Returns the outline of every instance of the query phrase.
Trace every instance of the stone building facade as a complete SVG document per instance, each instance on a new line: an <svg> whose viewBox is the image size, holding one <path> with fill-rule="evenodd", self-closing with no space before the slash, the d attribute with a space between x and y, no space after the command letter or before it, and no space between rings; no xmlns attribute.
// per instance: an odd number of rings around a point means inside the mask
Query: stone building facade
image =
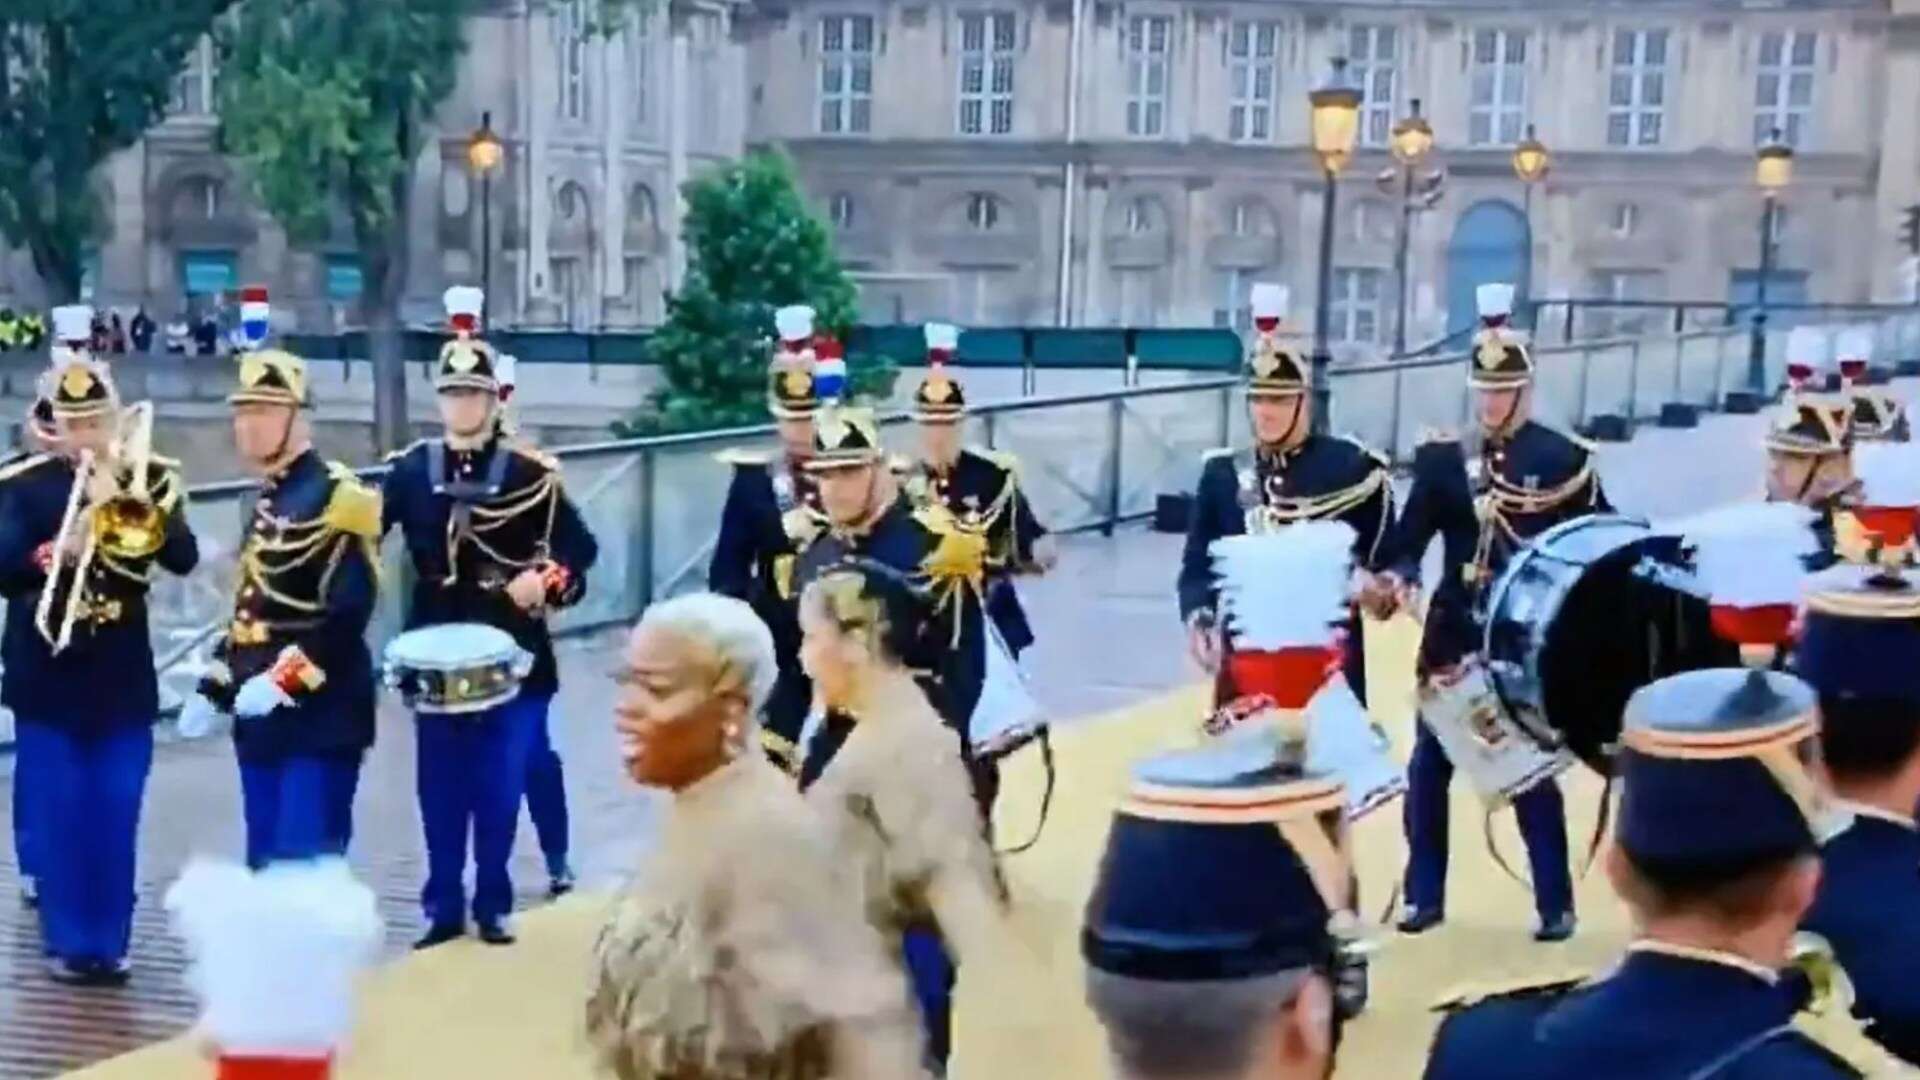
<svg viewBox="0 0 1920 1080"><path fill-rule="evenodd" d="M1571 2L1498 0L1302 4L1261 0L782 0L743 17L752 53L752 140L787 144L865 282L868 315L886 320L946 316L965 323L1226 324L1243 321L1246 285L1265 278L1288 286L1295 320L1312 318L1323 181L1309 147L1307 94L1342 56L1364 93L1360 151L1338 182L1332 335L1361 353L1391 339L1395 314L1394 264L1401 198L1383 182L1388 132L1418 98L1437 136L1431 161L1447 173L1441 201L1410 224L1410 342L1470 322L1472 286L1483 279L1518 279L1534 297L1736 300L1752 295L1759 262L1761 199L1754 182L1754 147L1776 126L1797 149L1795 176L1781 203L1771 298L1842 302L1906 299L1895 235L1899 207L1915 200L1920 7L1905 0ZM1531 193L1515 176L1510 154L1531 124L1552 152L1552 171Z"/></svg>
<svg viewBox="0 0 1920 1080"><path fill-rule="evenodd" d="M656 321L684 263L675 202L680 183L709 164L737 157L745 141L745 49L735 41L736 0L675 0L628 19L612 36L595 32L585 0L500 0L473 22L457 88L435 118L436 138L418 159L413 188L411 250L404 315L414 321L439 321L439 294L447 284L478 282L482 268L482 190L491 198L493 317L504 324L575 329L640 326ZM89 259L85 289L96 304L126 309L143 303L162 320L247 282L271 285L283 319L309 330L355 324L358 273L345 221L318 249L291 249L283 233L250 195L247 176L214 149L214 51L204 42L177 80L172 113L139 144L109 161L95 180L112 220ZM28 258L17 252L0 256L0 303L35 306L44 300ZM467 143L485 113L505 147L505 161L484 186L466 165Z"/></svg>

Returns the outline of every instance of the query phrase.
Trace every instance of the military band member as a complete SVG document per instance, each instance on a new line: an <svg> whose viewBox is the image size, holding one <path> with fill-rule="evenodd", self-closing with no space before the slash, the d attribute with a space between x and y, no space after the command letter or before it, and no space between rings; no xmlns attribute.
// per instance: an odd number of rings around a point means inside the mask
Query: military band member
<svg viewBox="0 0 1920 1080"><path fill-rule="evenodd" d="M811 691L798 662L799 631L794 613L793 567L798 551L822 526L815 477L804 467L813 450L814 416L819 406L814 377L815 359L824 352L831 361L839 343L815 330L815 313L811 307L796 304L775 312L777 342L769 374L768 408L773 417L781 445L779 458L746 450L727 450L720 459L734 468L707 577L710 590L747 601L773 632L780 672L759 734L768 753L784 768L798 768L796 745L810 707Z"/></svg>
<svg viewBox="0 0 1920 1080"><path fill-rule="evenodd" d="M376 604L381 513L379 492L358 480L347 466L324 460L313 448L308 414L308 374L303 360L281 349L247 351L238 359L238 388L230 395L237 452L263 480L239 550L238 582L230 625L215 649L218 663L201 682L201 695L234 717L233 734L240 767L248 865L257 869L273 861L345 854L353 832L352 808L363 757L375 738L375 677L365 635Z"/></svg>
<svg viewBox="0 0 1920 1080"><path fill-rule="evenodd" d="M1033 632L1014 586L1014 575L1046 572L1058 561L1054 540L1038 520L1020 484L1017 459L1010 454L961 446L968 406L963 387L948 367L957 349L958 328L931 322L924 330L928 351L928 373L916 389L914 407L922 442L922 456L906 477L909 494L917 504L939 502L965 527L983 534L987 541L986 610L1014 658L1034 642Z"/></svg>
<svg viewBox="0 0 1920 1080"><path fill-rule="evenodd" d="M1442 577L1433 587L1418 664L1421 679L1443 683L1457 677L1462 661L1479 650L1481 610L1487 591L1518 549L1551 527L1578 517L1610 510L1589 444L1530 419L1534 366L1524 337L1505 325L1511 310L1511 286L1482 286L1478 300L1487 327L1476 337L1468 380L1477 395L1481 446L1471 464L1456 437L1436 435L1416 449L1412 484L1391 550L1387 587L1403 589L1417 582L1427 546L1437 534L1443 541ZM1444 921L1448 852L1448 790L1454 770L1438 740L1423 722L1417 724L1404 812L1409 851L1401 931L1418 934ZM1557 784L1549 779L1514 798L1515 813L1528 851L1539 921L1534 937L1542 941L1564 941L1575 929L1563 803Z"/></svg>
<svg viewBox="0 0 1920 1080"><path fill-rule="evenodd" d="M1852 328L1841 332L1835 338L1835 356L1841 379L1841 393L1852 400L1852 433L1857 441L1880 441L1907 442L1910 437L1910 427L1904 404L1889 393L1866 385L1869 363L1874 347L1873 331L1863 328Z"/></svg>
<svg viewBox="0 0 1920 1080"><path fill-rule="evenodd" d="M941 506L916 507L897 486L885 463L878 427L869 409L839 406L829 399L817 417L814 451L805 467L815 474L826 525L800 554L794 580L802 587L836 565L863 558L906 574L930 594L937 633L947 644L921 682L933 705L958 735L969 762L983 811L990 808L998 785L992 763L972 759L968 726L985 680L983 612L978 591L984 571L985 538L958 526ZM803 748L802 783L810 782L824 768L850 729L851 719L829 711L811 742Z"/></svg>
<svg viewBox="0 0 1920 1080"><path fill-rule="evenodd" d="M1819 723L1814 692L1796 678L1772 672L1710 668L1664 679L1638 690L1627 706L1618 773L1621 795L1606 870L1632 916L1636 937L1613 974L1588 983L1570 979L1485 994L1455 994L1441 1005L1452 1010L1436 1035L1425 1075L1429 1080L1527 1078L1662 1077L1728 1080L1885 1075L1865 1062L1885 1058L1838 1004L1818 992L1809 1000L1804 972L1791 965L1798 921L1813 901L1821 874L1816 839L1831 814L1810 761Z"/></svg>
<svg viewBox="0 0 1920 1080"><path fill-rule="evenodd" d="M1189 629L1190 648L1196 661L1209 672L1221 672L1222 632L1218 624L1216 580L1209 556L1209 547L1218 537L1282 528L1295 521L1337 518L1355 529L1355 565L1367 571L1378 570L1393 523L1392 495L1387 460L1351 439L1313 433L1307 364L1296 349L1279 338L1281 298L1277 286L1262 284L1253 287L1251 300L1257 334L1245 371L1247 403L1255 446L1240 451L1218 450L1207 456L1198 485L1177 585L1180 615ZM1355 693L1366 701L1364 646L1360 634L1360 608L1386 615L1391 595L1367 585L1350 622L1344 669ZM1216 694L1216 705L1236 696L1222 675Z"/></svg>
<svg viewBox="0 0 1920 1080"><path fill-rule="evenodd" d="M159 709L146 599L154 566L184 576L198 561L198 545L186 518L184 484L173 462L151 456L144 414L124 413L109 370L86 352L92 310L75 305L54 310L60 341L42 385L62 450L34 452L0 468L0 592L7 599L0 695L17 720L17 782L22 782L27 831L21 856L38 884L43 939L54 979L67 983L116 984L126 981L135 890L137 831Z"/></svg>
<svg viewBox="0 0 1920 1080"><path fill-rule="evenodd" d="M1303 772L1240 739L1165 754L1140 763L1113 821L1086 913L1081 939L1088 1002L1104 1029L1115 1080L1320 1080L1331 1075L1343 1017L1333 992L1345 951L1334 932L1333 913L1345 908L1350 869L1340 824L1345 796L1337 779Z"/></svg>
<svg viewBox="0 0 1920 1080"><path fill-rule="evenodd" d="M1812 560L1812 569L1818 570L1839 560L1851 508L1859 502L1861 486L1854 469L1852 403L1846 396L1804 392L1799 386L1801 379L1792 375L1794 384L1772 415L1764 441L1768 457L1765 497L1770 501L1794 503L1817 511L1815 527L1823 554Z"/></svg>
<svg viewBox="0 0 1920 1080"><path fill-rule="evenodd" d="M1795 653L1796 672L1819 694L1822 761L1851 824L1822 845L1823 874L1817 896L1802 926L1828 940L1857 993L1854 1013L1867 1022L1869 1037L1907 1061L1920 1066L1920 988L1912 976L1920 962L1920 829L1914 815L1920 804L1920 591L1904 578L1848 566L1815 578Z"/></svg>
<svg viewBox="0 0 1920 1080"><path fill-rule="evenodd" d="M417 712L418 792L428 857L428 877L421 899L429 927L419 947L436 945L464 935L467 925L466 871L468 835L473 835L475 878L471 913L479 938L489 944L509 944L513 892L508 870L532 746L541 743L558 676L546 614L580 601L599 548L563 487L557 460L505 439L500 430L496 353L476 335L481 291L456 286L446 297L456 336L441 351L434 378L445 437L423 441L392 457L384 488L382 530L400 527L416 575L406 628L475 621L505 630L534 657L533 668L512 699L478 716ZM564 863L548 867L556 886L569 877Z"/></svg>

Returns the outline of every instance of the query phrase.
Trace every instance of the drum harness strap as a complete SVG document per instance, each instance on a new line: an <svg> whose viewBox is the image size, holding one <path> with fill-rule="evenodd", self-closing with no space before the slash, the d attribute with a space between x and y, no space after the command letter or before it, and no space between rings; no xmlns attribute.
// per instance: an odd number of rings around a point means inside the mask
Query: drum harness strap
<svg viewBox="0 0 1920 1080"><path fill-rule="evenodd" d="M429 470L435 494L451 495L454 505L447 522L446 546L448 571L443 584L452 585L457 581L458 545L465 539L490 560L506 568L519 570L535 567L546 561L561 493L558 471L546 469L540 479L504 499L495 500L503 486L511 448L501 443L494 447L485 479L479 483L446 481L444 464L445 444L436 440L428 444ZM485 541L482 536L494 533L544 504L547 515L541 537L528 559L510 558Z"/></svg>
<svg viewBox="0 0 1920 1080"><path fill-rule="evenodd" d="M1515 529L1512 517L1537 515L1552 511L1577 496L1593 480L1593 463L1590 457L1575 474L1562 484L1543 490L1534 490L1517 485L1496 474L1489 473L1490 487L1475 503L1481 524L1469 583L1483 582L1489 575L1494 543L1497 537L1516 547L1526 542Z"/></svg>

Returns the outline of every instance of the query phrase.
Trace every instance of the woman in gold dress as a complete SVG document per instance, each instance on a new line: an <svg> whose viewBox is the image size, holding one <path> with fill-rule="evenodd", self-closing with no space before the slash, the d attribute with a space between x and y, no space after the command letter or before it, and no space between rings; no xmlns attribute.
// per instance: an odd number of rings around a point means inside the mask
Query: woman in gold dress
<svg viewBox="0 0 1920 1080"><path fill-rule="evenodd" d="M919 1036L904 979L857 905L849 904L824 829L789 780L758 752L757 718L777 674L771 636L750 607L734 599L703 594L670 600L646 610L624 653L616 715L626 769L637 783L670 793L650 857L611 914L596 946L592 989L586 1004L586 1029L602 1072L625 1080L910 1080L921 1076Z"/></svg>
<svg viewBox="0 0 1920 1080"><path fill-rule="evenodd" d="M943 1070L949 1047L950 1008L956 964L986 955L1006 933L1004 895L971 791L958 737L931 705L912 670L932 668L923 652L944 642L931 639L924 599L901 573L871 561L856 560L826 572L804 592L800 606L803 665L814 683L817 700L830 716L838 714L845 739L806 790L806 799L827 818L839 853L857 876L868 919L891 942L897 943L926 1023L929 1064Z"/></svg>

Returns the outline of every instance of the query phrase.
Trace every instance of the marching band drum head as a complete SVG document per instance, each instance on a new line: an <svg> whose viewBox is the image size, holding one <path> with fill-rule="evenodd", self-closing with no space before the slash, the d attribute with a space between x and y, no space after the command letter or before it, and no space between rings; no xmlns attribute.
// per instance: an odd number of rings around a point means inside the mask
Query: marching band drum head
<svg viewBox="0 0 1920 1080"><path fill-rule="evenodd" d="M506 631L479 623L453 623L420 628L400 634L387 645L384 654L387 682L401 693L409 706L420 712L463 713L484 711L511 699L531 668L532 658Z"/></svg>
<svg viewBox="0 0 1920 1080"><path fill-rule="evenodd" d="M1738 662L1736 652L1712 632L1707 602L1650 576L1646 567L1653 563L1683 574L1686 563L1680 537L1656 532L1643 520L1610 514L1584 517L1550 528L1517 553L1491 591L1487 609L1485 646L1489 672L1504 708L1529 736L1549 748L1565 747L1599 773L1610 775L1626 702L1635 690L1667 675Z"/></svg>

